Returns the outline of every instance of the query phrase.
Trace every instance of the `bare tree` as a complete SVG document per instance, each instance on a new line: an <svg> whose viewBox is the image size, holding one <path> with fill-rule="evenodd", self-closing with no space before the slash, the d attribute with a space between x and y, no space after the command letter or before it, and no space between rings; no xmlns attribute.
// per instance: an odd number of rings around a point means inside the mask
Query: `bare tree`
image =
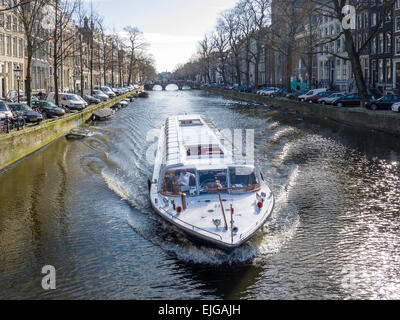
<svg viewBox="0 0 400 320"><path fill-rule="evenodd" d="M233 56L233 67L236 73L236 80L240 87L241 84L241 69L240 65L241 63L240 56L242 45L241 40L240 29L237 27L239 23L240 19L240 13L236 6L235 8L226 11L221 14L221 18L224 22L224 27L227 34L230 50Z"/></svg>
<svg viewBox="0 0 400 320"><path fill-rule="evenodd" d="M245 9L250 11L250 16L252 20L252 28L251 37L253 41L254 45L249 51L252 57L254 64L255 72L254 77L254 83L255 91L257 91L259 83L259 68L261 56L263 49L263 42L267 34L266 29L271 20L271 0L247 0L244 6Z"/></svg>
<svg viewBox="0 0 400 320"><path fill-rule="evenodd" d="M271 33L269 33L270 37L269 41L275 52L275 68L282 67L284 70L284 80L288 92L292 92L291 83L291 77L293 69L293 61L299 45L296 38L300 29L303 24L303 13L305 1L289 0L277 0L272 2L271 13Z"/></svg>
<svg viewBox="0 0 400 320"><path fill-rule="evenodd" d="M54 22L51 40L53 44L53 53L52 53L54 89L55 99L55 103L59 105L59 79L63 85L63 64L66 52L70 46L73 47L73 31L74 27L72 17L73 13L78 6L78 2L73 0L50 0L49 4L54 8ZM60 77L58 77L58 72L60 69Z"/></svg>
<svg viewBox="0 0 400 320"><path fill-rule="evenodd" d="M132 84L131 83L133 76L134 69L138 60L137 56L138 56L140 50L143 50L147 45L143 37L143 33L136 27L128 26L123 29L127 34L126 48L129 52L129 63L128 80L128 84Z"/></svg>
<svg viewBox="0 0 400 320"><path fill-rule="evenodd" d="M48 4L48 0L34 0L16 3L10 0L5 3L7 10L14 10L15 14L22 25L26 43L26 60L27 58L25 85L25 90L27 98L27 103L31 106L32 84L31 70L32 68L32 60L35 54L39 51L41 47L48 39L48 31L42 26L41 20L43 16L42 9L44 7Z"/></svg>
<svg viewBox="0 0 400 320"><path fill-rule="evenodd" d="M199 48L198 52L200 57L200 62L202 66L202 70L204 74L206 81L211 82L210 71L212 69L213 65L212 61L213 59L212 54L213 56L213 45L211 40L211 36L205 35L203 41L202 39L199 43Z"/></svg>
<svg viewBox="0 0 400 320"><path fill-rule="evenodd" d="M227 83L226 71L227 63L229 55L229 40L228 35L226 31L225 21L223 19L219 19L217 24L216 31L211 35L212 46L215 50L217 59L217 71L222 77L224 83Z"/></svg>

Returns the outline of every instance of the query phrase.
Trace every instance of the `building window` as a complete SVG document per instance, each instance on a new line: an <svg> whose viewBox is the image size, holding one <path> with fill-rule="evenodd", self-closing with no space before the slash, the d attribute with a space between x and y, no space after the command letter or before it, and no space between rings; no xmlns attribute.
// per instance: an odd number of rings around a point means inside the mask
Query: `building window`
<svg viewBox="0 0 400 320"><path fill-rule="evenodd" d="M395 31L400 31L400 17L396 17L395 22Z"/></svg>
<svg viewBox="0 0 400 320"><path fill-rule="evenodd" d="M339 59L337 59L336 68L337 74L336 78L337 80L341 80L341 60Z"/></svg>
<svg viewBox="0 0 400 320"><path fill-rule="evenodd" d="M12 39L13 47L13 56L16 57L17 57L17 39L15 38Z"/></svg>
<svg viewBox="0 0 400 320"><path fill-rule="evenodd" d="M383 59L379 59L378 64L378 81L379 83L383 83Z"/></svg>
<svg viewBox="0 0 400 320"><path fill-rule="evenodd" d="M20 40L19 38L18 43L19 49L18 47L19 58L23 58L23 52L24 54L23 47L23 42L21 38Z"/></svg>
<svg viewBox="0 0 400 320"><path fill-rule="evenodd" d="M391 41L392 43L391 34L392 33L388 32L386 34L386 44L385 48L386 53L391 53Z"/></svg>
<svg viewBox="0 0 400 320"><path fill-rule="evenodd" d="M372 60L371 63L371 76L374 83L375 83L377 79L376 78L377 74L376 76L376 60Z"/></svg>
<svg viewBox="0 0 400 320"><path fill-rule="evenodd" d="M386 16L385 21L387 23L391 22L392 18L392 14L390 10Z"/></svg>
<svg viewBox="0 0 400 320"><path fill-rule="evenodd" d="M372 13L371 20L371 26L376 26L377 21L377 17L376 13Z"/></svg>
<svg viewBox="0 0 400 320"><path fill-rule="evenodd" d="M384 51L384 37L383 33L380 33L379 36L378 51L379 53L383 53Z"/></svg>
<svg viewBox="0 0 400 320"><path fill-rule="evenodd" d="M364 15L364 28L367 28L369 24L368 21L368 12L365 12Z"/></svg>
<svg viewBox="0 0 400 320"><path fill-rule="evenodd" d="M13 21L12 27L13 31L17 31L18 29L18 23L17 18L14 17L12 23Z"/></svg>
<svg viewBox="0 0 400 320"><path fill-rule="evenodd" d="M8 35L6 39L7 41L6 50L6 54L7 56L11 56L11 36Z"/></svg>
<svg viewBox="0 0 400 320"><path fill-rule="evenodd" d="M387 59L386 62L386 81L387 83L391 82L391 77L392 79L391 75L392 71L391 64L391 59Z"/></svg>
<svg viewBox="0 0 400 320"><path fill-rule="evenodd" d="M375 36L371 43L371 54L376 54L376 52L377 40Z"/></svg>
<svg viewBox="0 0 400 320"><path fill-rule="evenodd" d="M5 49L4 36L3 34L0 34L0 55L4 55L5 53Z"/></svg>
<svg viewBox="0 0 400 320"><path fill-rule="evenodd" d="M396 9L400 9L400 0L396 0L395 7Z"/></svg>
<svg viewBox="0 0 400 320"><path fill-rule="evenodd" d="M342 67L343 71L342 72L343 80L347 80L347 61L345 61L347 60L343 61Z"/></svg>
<svg viewBox="0 0 400 320"><path fill-rule="evenodd" d="M396 36L395 41L395 54L398 55L400 54L400 36Z"/></svg>

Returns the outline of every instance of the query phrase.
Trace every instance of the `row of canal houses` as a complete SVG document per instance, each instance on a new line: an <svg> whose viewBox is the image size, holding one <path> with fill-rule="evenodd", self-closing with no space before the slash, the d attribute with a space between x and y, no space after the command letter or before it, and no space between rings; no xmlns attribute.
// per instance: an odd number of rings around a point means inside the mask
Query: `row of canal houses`
<svg viewBox="0 0 400 320"><path fill-rule="evenodd" d="M384 17L380 17L383 0L371 0L369 5L355 12L355 27L352 32L356 49L358 50L375 29L378 21L383 21L376 35L368 46L361 53L360 60L365 80L369 88L375 88L383 94L394 92L399 92L400 88L400 0L396 1L392 10ZM345 49L344 36L342 36L335 41L324 45L313 58L313 84L319 87L331 87L341 91L357 91L350 62L339 58L339 56L348 57ZM342 29L341 23L336 19L325 16L318 19L316 43L321 43L325 37L335 38L335 35L340 33ZM296 68L293 73L293 77L300 81L307 81L307 73L300 53L296 62ZM297 39L301 40L302 33L299 33Z"/></svg>
<svg viewBox="0 0 400 320"><path fill-rule="evenodd" d="M286 86L288 76L292 84L301 84L305 87L311 83L312 87L327 87L342 91L352 92L357 90L352 71L350 61L338 57L347 57L343 35L333 42L328 43L320 47L318 44L323 42L327 37L333 38L342 31L342 25L337 19L326 16L315 16L314 12L311 17L307 17L306 8L307 1L288 1L296 6L297 14L302 17L296 31L294 52L291 56L291 64L288 71L288 60L287 55L269 45L269 39L273 38L275 34L289 33L288 27L279 11L282 6L280 0L272 0L272 22L265 34L272 33L270 37L266 37L265 44L261 46L261 57L258 69L258 84L266 84L278 86ZM400 0L397 0L390 13L385 17L377 35L365 49L360 57L364 77L369 88L375 88L383 94L400 91ZM356 12L353 34L355 44L357 48L362 45L375 28L380 14L383 0L371 0L369 4ZM306 48L306 36L314 32L316 38L312 38L311 45L315 52L312 56L312 78L310 82L307 65ZM249 73L250 85L255 85L255 65L250 63ZM221 74L216 70L212 70L212 77L215 82L222 82ZM237 79L232 67L230 73L230 82L235 83ZM242 69L246 69L243 63Z"/></svg>
<svg viewBox="0 0 400 320"><path fill-rule="evenodd" d="M61 60L57 73L59 90L65 92L80 92L81 88L86 92L90 89L92 80L93 87L108 84L122 85L126 83L128 75L127 64L122 62L128 58L125 50L119 48L110 35L107 44L107 49L103 45L99 34L95 31L92 23L86 18L82 26L78 26L72 20L61 43L65 48L65 55ZM4 99L10 91L17 91L18 83L14 70L18 69L23 70L23 75L20 80L20 90L24 90L27 64L26 41L21 23L13 10L1 10L6 8L6 0L0 0L0 98ZM52 59L53 43L49 40L41 46L40 50L35 51L31 68L31 87L33 93L54 91L54 76ZM104 49L112 53L112 63L108 62L108 70L104 73L104 62L102 56ZM83 53L79 54L76 46L79 45L78 37L82 37L83 43ZM90 45L93 49L92 68L89 60L91 59ZM74 41L73 46L69 45L67 41ZM81 69L83 74L81 77Z"/></svg>

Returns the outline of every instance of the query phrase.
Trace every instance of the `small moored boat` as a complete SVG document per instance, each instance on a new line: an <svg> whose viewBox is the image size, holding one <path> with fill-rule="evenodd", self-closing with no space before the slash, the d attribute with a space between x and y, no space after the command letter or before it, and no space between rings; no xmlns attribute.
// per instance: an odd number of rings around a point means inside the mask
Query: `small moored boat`
<svg viewBox="0 0 400 320"><path fill-rule="evenodd" d="M89 137L93 135L93 134L94 133L89 130L81 128L75 128L71 130L66 136L67 139L82 139L86 137Z"/></svg>
<svg viewBox="0 0 400 320"><path fill-rule="evenodd" d="M89 119L93 121L104 121L110 119L115 113L115 111L110 108L103 108L105 109L101 109L94 112Z"/></svg>
<svg viewBox="0 0 400 320"><path fill-rule="evenodd" d="M187 115L168 118L162 128L159 140L152 181L149 181L150 198L153 208L163 218L188 234L196 241L218 247L228 252L248 241L263 225L272 212L274 205L274 198L257 165L253 162L249 163L244 160L235 160L225 138L217 131L213 130L200 115Z"/></svg>
<svg viewBox="0 0 400 320"><path fill-rule="evenodd" d="M149 97L149 93L147 91L143 91L139 93L138 97L142 98L146 98Z"/></svg>

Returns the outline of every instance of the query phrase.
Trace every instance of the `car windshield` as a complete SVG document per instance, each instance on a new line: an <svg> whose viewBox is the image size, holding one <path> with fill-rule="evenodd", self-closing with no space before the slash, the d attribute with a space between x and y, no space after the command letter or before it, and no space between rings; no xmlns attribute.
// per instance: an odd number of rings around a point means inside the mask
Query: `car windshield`
<svg viewBox="0 0 400 320"><path fill-rule="evenodd" d="M10 105L10 108L15 111L34 111L27 105Z"/></svg>
<svg viewBox="0 0 400 320"><path fill-rule="evenodd" d="M78 101L79 101L79 100L78 96L74 95L67 95L66 98L67 100Z"/></svg>
<svg viewBox="0 0 400 320"><path fill-rule="evenodd" d="M0 102L0 111L8 111L7 105L3 102Z"/></svg>
<svg viewBox="0 0 400 320"><path fill-rule="evenodd" d="M165 172L162 183L161 190L161 194L169 196L176 196L182 193L186 193L188 196L192 196L197 195L196 180L196 173L195 169L181 169L177 170L170 170Z"/></svg>
<svg viewBox="0 0 400 320"><path fill-rule="evenodd" d="M229 170L229 174L230 182L232 189L232 193L240 193L254 191L259 190L260 186L257 176L253 167L230 167Z"/></svg>
<svg viewBox="0 0 400 320"><path fill-rule="evenodd" d="M48 101L45 102L43 102L42 105L44 107L48 107L55 108L58 106L53 103Z"/></svg>
<svg viewBox="0 0 400 320"><path fill-rule="evenodd" d="M392 101L397 100L397 96L389 95L385 95L387 96L384 96L377 100L380 101Z"/></svg>

